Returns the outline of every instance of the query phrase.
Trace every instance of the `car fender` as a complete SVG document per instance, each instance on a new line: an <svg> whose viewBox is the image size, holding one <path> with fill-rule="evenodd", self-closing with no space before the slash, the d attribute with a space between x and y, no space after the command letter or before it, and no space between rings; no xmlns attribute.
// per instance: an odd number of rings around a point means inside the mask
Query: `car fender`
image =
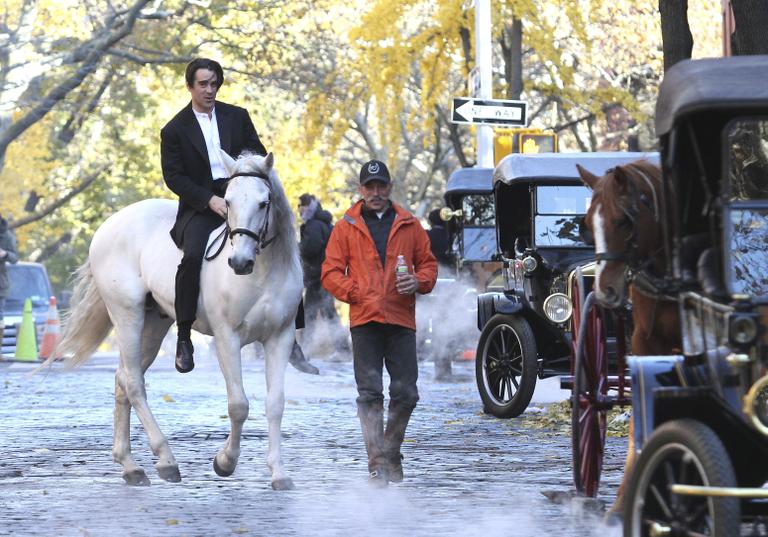
<svg viewBox="0 0 768 537"><path fill-rule="evenodd" d="M661 355L657 356L628 356L627 359L631 377L632 409L632 419L634 423L634 431L635 449L639 451L651 435L656 425L654 413L655 390L667 386L679 386L683 356L679 355Z"/></svg>
<svg viewBox="0 0 768 537"><path fill-rule="evenodd" d="M477 317L478 329L481 331L490 318L497 313L512 314L519 312L523 306L519 300L509 297L503 293L493 292L479 294L477 298L478 304Z"/></svg>

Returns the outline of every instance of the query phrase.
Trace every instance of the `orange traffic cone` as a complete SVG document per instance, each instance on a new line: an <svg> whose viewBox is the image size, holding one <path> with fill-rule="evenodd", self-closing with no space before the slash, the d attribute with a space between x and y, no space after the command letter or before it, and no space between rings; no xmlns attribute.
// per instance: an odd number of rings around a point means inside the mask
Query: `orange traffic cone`
<svg viewBox="0 0 768 537"><path fill-rule="evenodd" d="M59 338L60 330L60 325L56 297L50 296L48 314L39 353L40 359L46 359L50 357L55 348Z"/></svg>

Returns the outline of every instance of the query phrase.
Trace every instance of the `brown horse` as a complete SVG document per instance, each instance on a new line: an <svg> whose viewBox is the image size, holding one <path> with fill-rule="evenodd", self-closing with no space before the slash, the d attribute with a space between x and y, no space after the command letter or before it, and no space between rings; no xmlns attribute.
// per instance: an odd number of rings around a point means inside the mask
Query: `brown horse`
<svg viewBox="0 0 768 537"><path fill-rule="evenodd" d="M649 161L642 160L608 170L604 176L598 177L577 165L582 181L593 190L592 200L585 218L587 239L594 241L596 265L594 287L596 298L604 307L613 308L623 305L629 299L632 305L633 331L631 341L631 353L638 356L672 354L679 353L681 346L680 320L676 302L664 296L661 275L664 274L665 262L662 238L661 183L661 170ZM635 461L633 423L630 419L629 444L624 473L611 513L622 513L624 490Z"/></svg>

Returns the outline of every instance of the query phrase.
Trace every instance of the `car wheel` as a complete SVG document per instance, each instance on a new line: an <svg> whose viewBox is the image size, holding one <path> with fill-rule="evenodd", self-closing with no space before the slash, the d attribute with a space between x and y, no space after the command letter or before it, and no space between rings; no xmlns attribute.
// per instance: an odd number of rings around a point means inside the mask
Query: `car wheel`
<svg viewBox="0 0 768 537"><path fill-rule="evenodd" d="M497 314L490 319L484 327L479 340L476 356L476 379L484 411L500 418L511 418L519 416L527 407L532 397L535 387L538 366L536 344L532 329L527 321L520 316Z"/></svg>
<svg viewBox="0 0 768 537"><path fill-rule="evenodd" d="M739 498L695 496L672 493L671 485L681 485L733 487L737 484L728 452L714 431L703 423L688 418L665 423L656 430L643 448L631 476L625 507L624 537L637 537L653 535L707 535L713 537L731 537L740 534L740 505Z"/></svg>

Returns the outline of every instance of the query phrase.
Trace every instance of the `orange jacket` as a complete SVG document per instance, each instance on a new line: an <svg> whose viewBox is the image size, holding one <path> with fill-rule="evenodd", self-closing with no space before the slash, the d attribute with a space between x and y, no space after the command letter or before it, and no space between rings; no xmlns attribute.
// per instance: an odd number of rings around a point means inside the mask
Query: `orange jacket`
<svg viewBox="0 0 768 537"><path fill-rule="evenodd" d="M322 267L322 286L338 299L350 304L350 323L352 327L374 322L404 326L415 330L415 296L398 294L395 284L395 269L398 255L403 254L410 270L416 277L419 283L417 292L421 294L429 293L435 285L437 274L437 263L431 251L429 238L419 222L412 214L393 203L392 207L396 214L389 236L386 249L386 266L383 267L373 239L361 214L362 200L348 210L343 218L337 222L327 244L325 260Z"/></svg>

